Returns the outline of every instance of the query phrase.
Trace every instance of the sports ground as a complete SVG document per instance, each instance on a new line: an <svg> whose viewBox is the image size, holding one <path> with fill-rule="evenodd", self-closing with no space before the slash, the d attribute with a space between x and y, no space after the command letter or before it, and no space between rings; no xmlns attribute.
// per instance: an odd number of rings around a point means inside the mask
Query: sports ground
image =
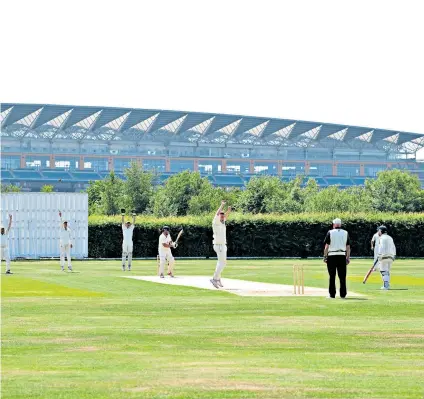
<svg viewBox="0 0 424 399"><path fill-rule="evenodd" d="M222 399L231 398L424 398L424 260L396 260L392 270L392 291L380 291L381 279L375 272L364 286L361 281L372 260L353 260L348 269L348 289L363 295L344 300L329 300L322 296L241 296L231 293L124 278L118 261L74 261L74 273L62 273L57 261L29 262L12 262L12 270L15 275L2 275L2 398L170 398ZM230 260L222 277L269 283L292 284L292 260ZM213 260L177 260L176 276L211 275L215 264ZM327 288L327 275L324 263L318 260L305 260L305 286ZM156 261L134 261L132 275L153 276L156 270Z"/></svg>

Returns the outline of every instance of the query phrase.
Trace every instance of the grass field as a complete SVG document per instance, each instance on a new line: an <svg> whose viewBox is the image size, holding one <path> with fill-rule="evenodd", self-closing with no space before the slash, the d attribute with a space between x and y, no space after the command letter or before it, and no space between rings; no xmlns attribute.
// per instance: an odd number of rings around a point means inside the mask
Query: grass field
<svg viewBox="0 0 424 399"><path fill-rule="evenodd" d="M366 285L360 283L370 264L369 260L354 260L349 267L348 288L366 296L361 300L329 300L319 297L240 297L229 293L166 285L121 278L120 262L74 262L75 273L62 273L57 262L13 262L14 275L2 275L2 398L173 398L244 398L424 398L424 260L398 260L393 266L391 292L380 291L381 281L375 273ZM292 260L230 260L223 277L288 284L292 283ZM305 285L327 287L326 267L320 260L306 261ZM215 261L181 260L177 262L177 274L211 275ZM156 261L135 261L132 275L153 275L156 269Z"/></svg>

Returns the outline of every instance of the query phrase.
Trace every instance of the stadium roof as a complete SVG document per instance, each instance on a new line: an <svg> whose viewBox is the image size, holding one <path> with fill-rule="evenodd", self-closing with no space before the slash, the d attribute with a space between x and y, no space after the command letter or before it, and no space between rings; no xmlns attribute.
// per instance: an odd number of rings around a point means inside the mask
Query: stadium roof
<svg viewBox="0 0 424 399"><path fill-rule="evenodd" d="M123 108L59 105L2 103L0 116L2 137L45 139L51 140L104 141L127 141L140 142L145 141L210 143L211 144L239 144L251 146L261 145L270 146L323 147L372 148L388 151L414 153L424 146L424 134L382 129L296 120L194 112Z"/></svg>

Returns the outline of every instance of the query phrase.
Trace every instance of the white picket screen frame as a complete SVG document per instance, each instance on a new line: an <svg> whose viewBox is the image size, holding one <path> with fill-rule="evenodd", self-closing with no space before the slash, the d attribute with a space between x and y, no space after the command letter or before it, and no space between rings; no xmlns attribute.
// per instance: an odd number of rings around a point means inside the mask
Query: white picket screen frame
<svg viewBox="0 0 424 399"><path fill-rule="evenodd" d="M8 215L12 214L13 219L9 237L9 244L11 259L21 257L31 259L36 259L46 257L59 257L59 242L60 220L58 213L61 209L63 220L67 220L72 232L74 240L71 254L72 258L88 258L88 195L84 193L31 193L1 193L1 223L6 229L8 224Z"/></svg>

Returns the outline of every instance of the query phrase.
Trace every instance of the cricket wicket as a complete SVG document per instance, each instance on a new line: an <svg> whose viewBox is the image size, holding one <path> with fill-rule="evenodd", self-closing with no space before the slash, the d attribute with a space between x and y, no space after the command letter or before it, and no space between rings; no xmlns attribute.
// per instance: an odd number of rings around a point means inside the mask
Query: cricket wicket
<svg viewBox="0 0 424 399"><path fill-rule="evenodd" d="M303 295L304 293L304 265L293 265L293 283L294 295Z"/></svg>

